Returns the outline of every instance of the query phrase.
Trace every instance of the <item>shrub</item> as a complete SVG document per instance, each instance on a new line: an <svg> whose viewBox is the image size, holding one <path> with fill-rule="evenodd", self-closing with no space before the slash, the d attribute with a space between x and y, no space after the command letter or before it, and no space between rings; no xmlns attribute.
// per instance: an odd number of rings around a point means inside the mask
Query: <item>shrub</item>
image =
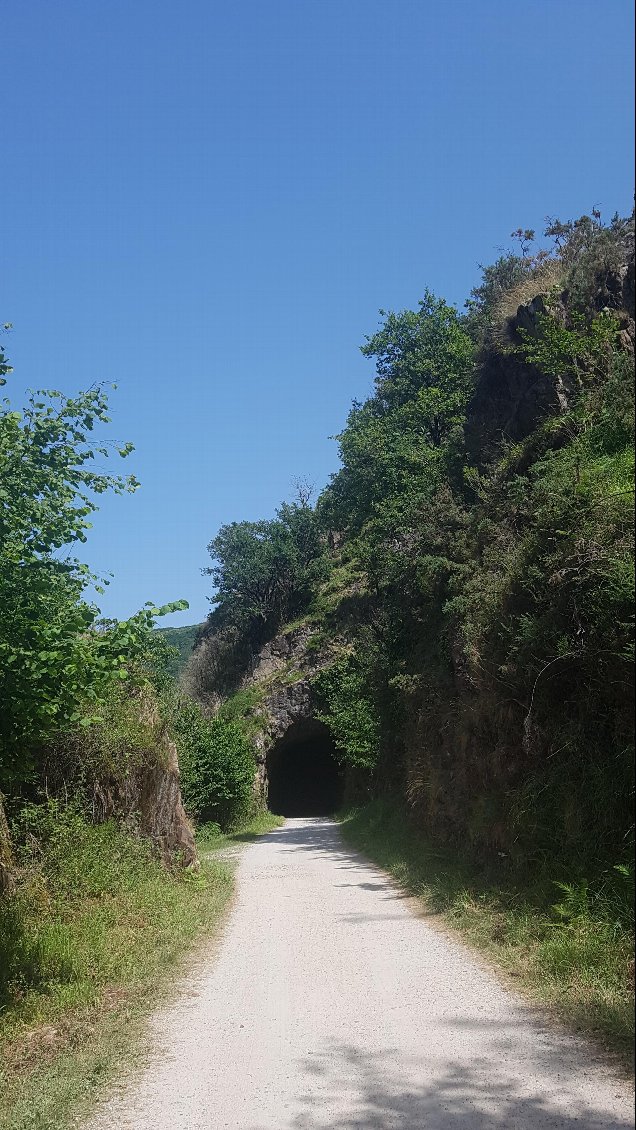
<svg viewBox="0 0 636 1130"><path fill-rule="evenodd" d="M314 682L314 687L322 708L316 712L316 717L328 726L333 736L337 749L341 751L343 762L359 768L372 769L378 758L380 743L380 727L377 707L374 702L368 682L368 674L361 659L354 654L347 654L319 672Z"/></svg>
<svg viewBox="0 0 636 1130"><path fill-rule="evenodd" d="M182 792L186 808L195 819L218 824L222 830L228 830L247 816L253 803L253 788L255 772L255 762L252 747L244 728L239 720L221 716L208 720L194 701L180 695L173 713L171 729L178 747Z"/></svg>

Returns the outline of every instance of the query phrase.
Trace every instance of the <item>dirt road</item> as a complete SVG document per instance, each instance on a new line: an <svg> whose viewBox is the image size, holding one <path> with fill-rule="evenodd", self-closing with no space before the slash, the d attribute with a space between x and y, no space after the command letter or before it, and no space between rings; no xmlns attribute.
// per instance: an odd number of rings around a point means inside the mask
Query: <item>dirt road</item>
<svg viewBox="0 0 636 1130"><path fill-rule="evenodd" d="M613 1130L634 1125L628 1088L593 1060L584 1044L539 1021L462 947L432 928L388 879L342 844L336 825L327 820L297 819L246 848L239 863L237 900L216 959L190 977L179 1000L154 1018L156 1056L144 1074L111 1100L90 1127L94 1130L416 1130L557 1130Z"/></svg>

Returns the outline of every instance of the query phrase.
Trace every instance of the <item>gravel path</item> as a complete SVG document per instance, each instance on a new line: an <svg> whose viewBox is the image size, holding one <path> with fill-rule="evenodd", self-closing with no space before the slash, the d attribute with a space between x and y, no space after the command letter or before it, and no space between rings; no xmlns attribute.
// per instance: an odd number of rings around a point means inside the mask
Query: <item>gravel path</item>
<svg viewBox="0 0 636 1130"><path fill-rule="evenodd" d="M412 903L380 872L344 846L336 825L329 820L295 819L246 848L239 863L237 899L216 958L190 976L178 1001L158 1014L152 1023L156 1054L146 1072L111 1099L91 1125L91 1130L364 1130L534 1130L622 1128L634 1126L629 1089L607 1069L595 1063L584 1043L540 1022L459 944L449 940L414 912Z"/></svg>

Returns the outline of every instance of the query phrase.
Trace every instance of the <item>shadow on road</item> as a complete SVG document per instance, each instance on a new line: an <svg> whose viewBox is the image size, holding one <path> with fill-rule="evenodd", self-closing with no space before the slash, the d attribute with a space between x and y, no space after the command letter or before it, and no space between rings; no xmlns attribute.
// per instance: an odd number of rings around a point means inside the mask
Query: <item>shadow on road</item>
<svg viewBox="0 0 636 1130"><path fill-rule="evenodd" d="M395 888L391 888L392 881L387 877L363 855L347 846L343 840L338 824L328 817L312 817L289 820L281 827L265 834L260 841L263 845L280 844L284 851L306 852L318 857L326 857L340 869L351 869L357 872L363 871L369 876L368 880L350 884L338 884L342 886L359 886L364 889L383 891L386 897L409 898L408 894ZM381 874L381 880L377 881Z"/></svg>
<svg viewBox="0 0 636 1130"><path fill-rule="evenodd" d="M563 1033L540 1010L512 997L510 1013L505 1020L484 1018L477 1020L431 1018L439 1041L440 1029L446 1027L458 1055L444 1062L428 1056L424 1047L421 1056L406 1063L401 1053L388 1047L379 1055L348 1044L332 1044L298 1062L298 1075L307 1079L307 1091L300 1088L276 1130L351 1130L577 1130L627 1130L635 1125L631 1116L615 1116L595 1095L590 1072L590 1049L584 1041ZM363 856L345 846L336 823L327 818L296 819L264 836L262 844L278 843L284 851L309 853L317 858L328 858L336 868L356 872L349 881L335 883L339 887L358 887L380 899L409 899ZM388 919L372 913L341 916L352 924ZM613 1074L597 1070L605 1082L605 1102ZM472 1052L462 1046L461 1031L465 1029ZM255 1124L245 1130L272 1130L271 1126ZM334 1111L347 1110L347 1117L334 1121ZM474 1058L474 1049L483 1043L483 1058ZM412 1087L413 1078L426 1080L418 1090ZM624 1094L624 1084L616 1083L616 1091ZM551 1080L543 1090L539 1080Z"/></svg>
<svg viewBox="0 0 636 1130"><path fill-rule="evenodd" d="M307 1056L299 1065L300 1073L311 1079L311 1089L304 1093L300 1091L286 1118L281 1121L277 1130L334 1130L332 1111L342 1109L344 1097L349 1112L345 1121L338 1120L338 1130L539 1130L627 1130L634 1125L633 1120L616 1116L582 1099L572 1102L572 1080L569 1075L563 1081L568 1087L569 1100L559 1099L558 1090L542 1093L520 1087L518 1078L508 1078L502 1068L493 1079L492 1063L476 1060L470 1065L447 1064L434 1080L417 1090L407 1085L391 1065L391 1049L380 1055L370 1055L355 1046L334 1044L318 1054ZM255 1124L248 1130L273 1130L270 1126Z"/></svg>

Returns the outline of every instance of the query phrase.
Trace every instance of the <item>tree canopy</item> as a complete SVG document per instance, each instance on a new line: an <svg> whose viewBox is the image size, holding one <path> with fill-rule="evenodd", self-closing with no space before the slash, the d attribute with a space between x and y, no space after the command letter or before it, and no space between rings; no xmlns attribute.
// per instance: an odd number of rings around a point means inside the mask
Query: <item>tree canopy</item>
<svg viewBox="0 0 636 1130"><path fill-rule="evenodd" d="M7 397L0 406L0 701L0 785L27 779L32 770L35 750L61 733L88 726L97 718L113 681L131 678L131 668L148 650L154 616L160 611L149 605L129 621L107 624L99 621L99 609L84 598L88 584L97 580L75 555L74 547L85 540L100 495L137 490L135 476L122 476L100 469L98 462L113 453L125 459L133 449L131 443L113 447L94 438L96 427L109 424L107 391L103 386L96 386L71 398L58 391L30 393L22 410L15 410ZM4 376L12 370L3 358Z"/></svg>

